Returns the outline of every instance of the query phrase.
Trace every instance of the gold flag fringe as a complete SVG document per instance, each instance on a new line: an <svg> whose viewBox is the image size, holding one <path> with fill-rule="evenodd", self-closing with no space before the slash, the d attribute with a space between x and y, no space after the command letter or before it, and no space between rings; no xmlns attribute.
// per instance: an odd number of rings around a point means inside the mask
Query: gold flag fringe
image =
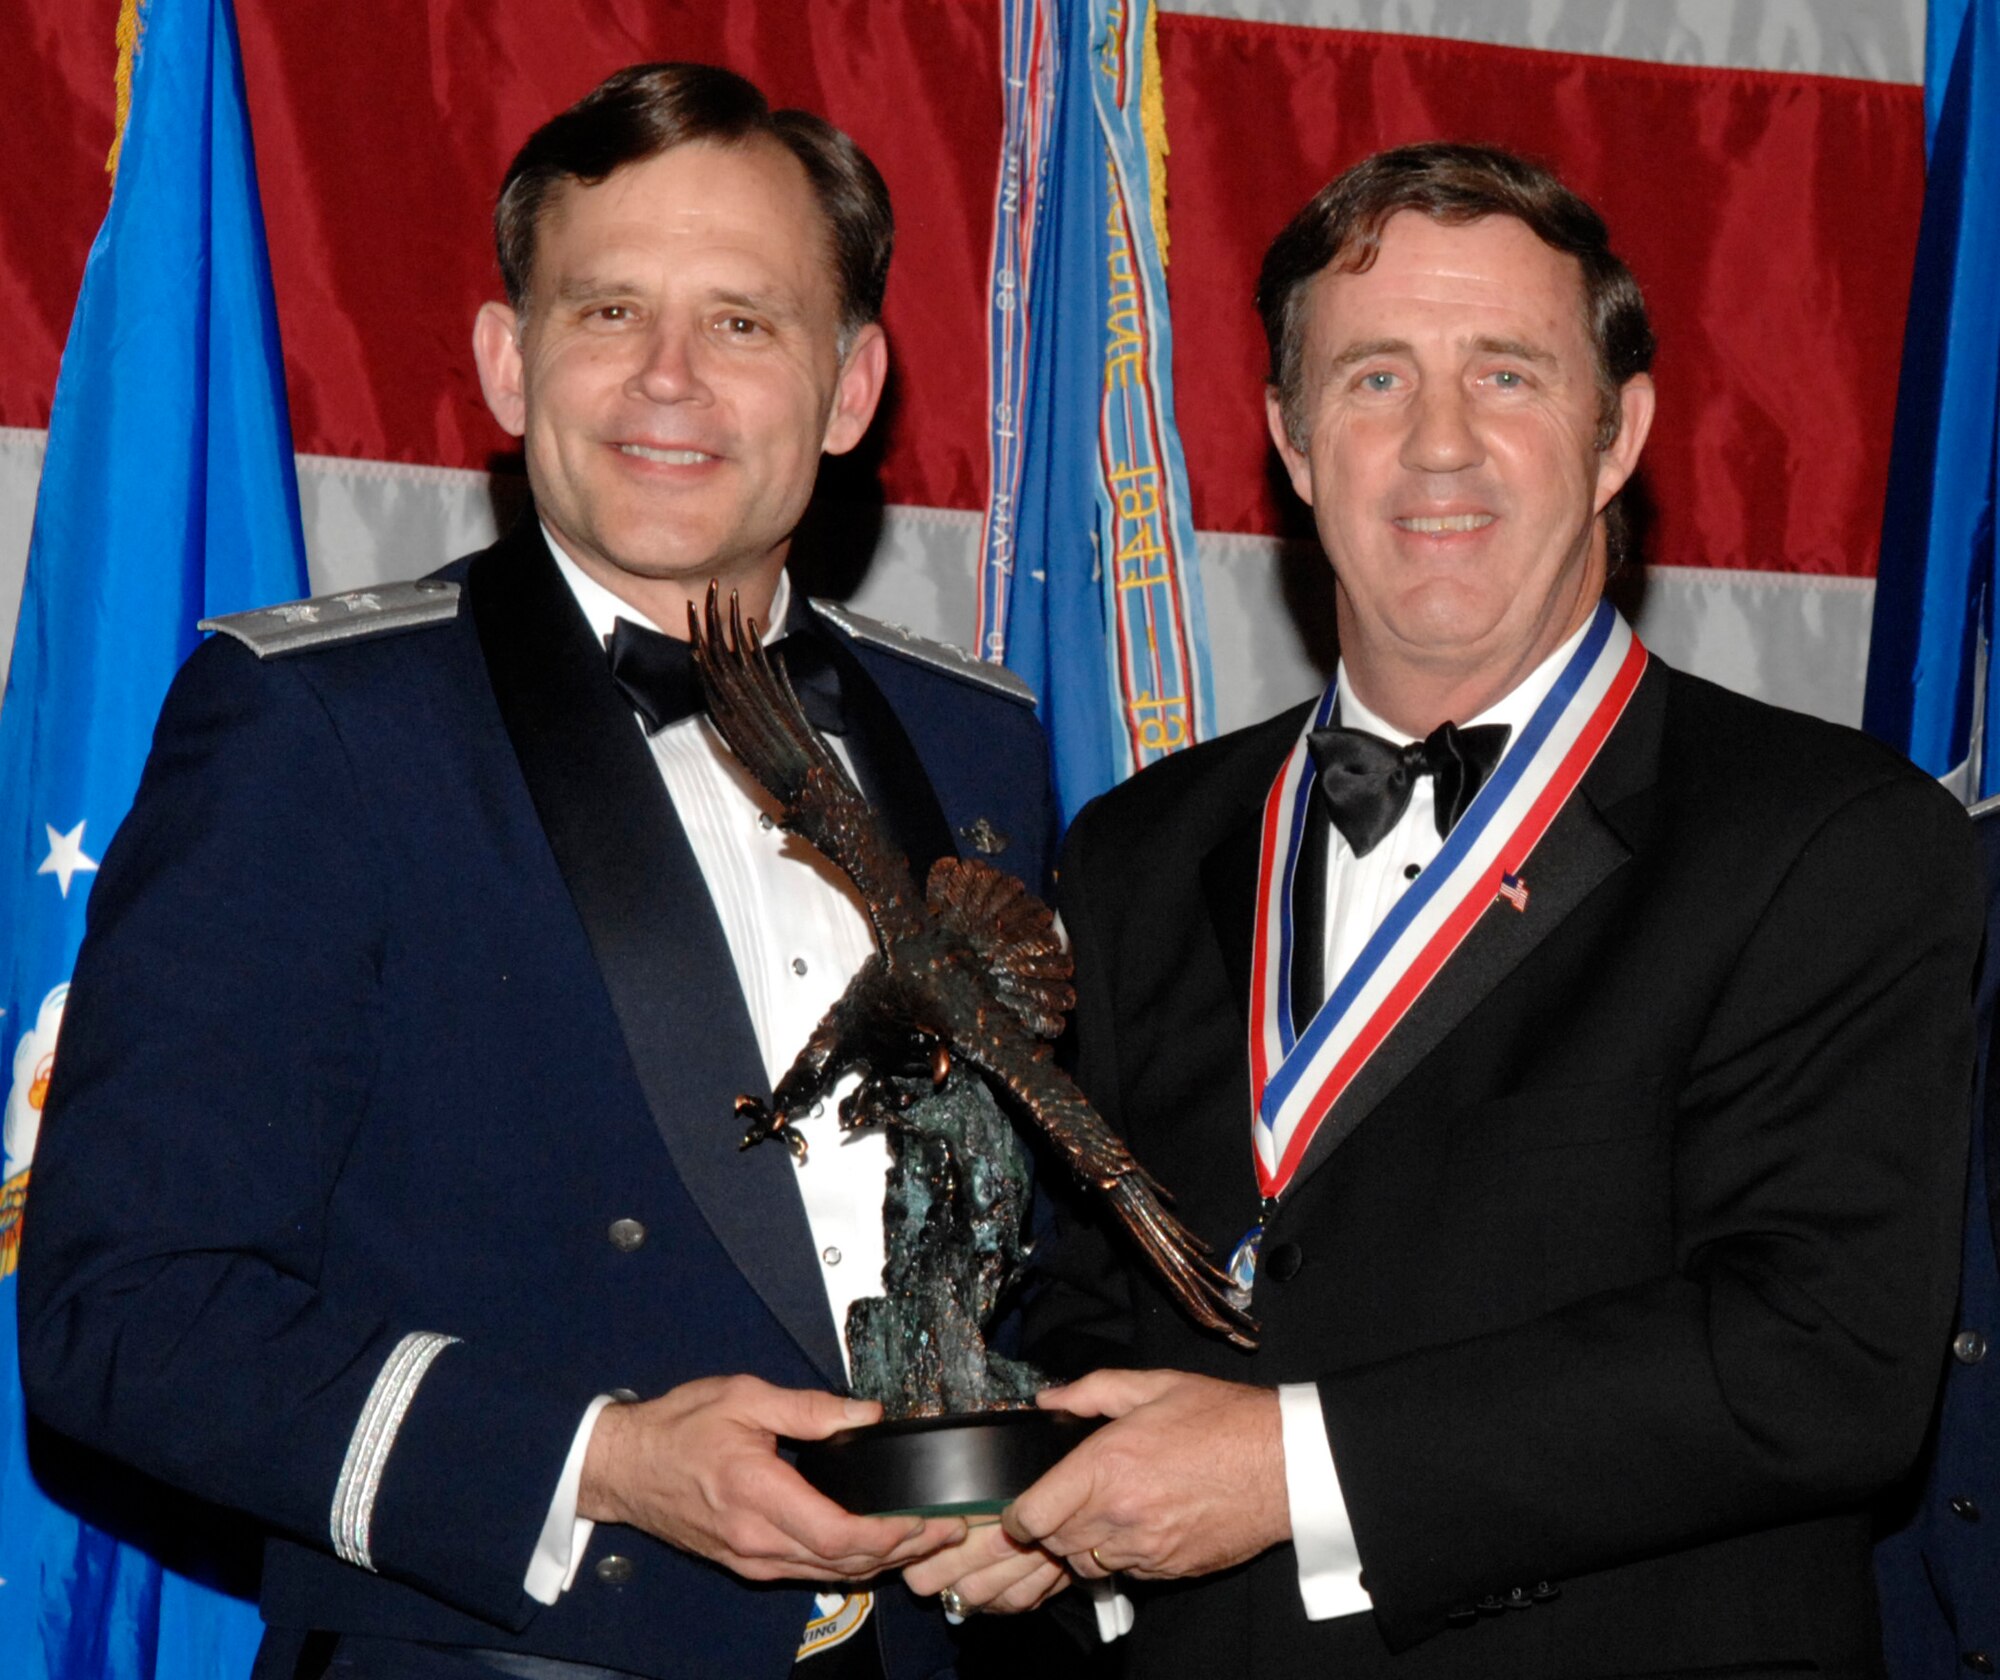
<svg viewBox="0 0 2000 1680"><path fill-rule="evenodd" d="M115 90L114 137L105 168L114 185L131 103L133 70L143 26L141 16L142 0L122 0L115 36L118 52L114 82Z"/></svg>
<svg viewBox="0 0 2000 1680"><path fill-rule="evenodd" d="M1157 5L1147 0L1143 34L1143 70L1141 115L1147 146L1150 183L1150 214L1163 271L1169 258L1166 177L1168 148L1157 26Z"/></svg>

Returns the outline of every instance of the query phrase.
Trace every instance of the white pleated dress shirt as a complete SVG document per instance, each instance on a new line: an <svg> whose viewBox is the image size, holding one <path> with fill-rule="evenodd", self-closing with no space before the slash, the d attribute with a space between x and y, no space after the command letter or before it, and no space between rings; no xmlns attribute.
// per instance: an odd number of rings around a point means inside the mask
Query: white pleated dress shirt
<svg viewBox="0 0 2000 1680"><path fill-rule="evenodd" d="M1371 1610L1371 1600L1361 1586L1358 1552L1328 1440L1316 1385L1300 1382L1279 1387L1289 1509L1302 1598L1307 1618L1321 1620ZM1337 832L1330 837L1327 866L1324 974L1329 995L1408 886L1435 857L1444 843L1436 828L1434 780L1418 777L1408 806L1394 828L1363 859ZM1588 629L1588 621L1501 701L1459 727L1501 723L1511 728L1510 747L1551 689ZM1350 686L1343 661L1339 674L1341 725L1378 735L1399 747L1415 739L1371 711Z"/></svg>
<svg viewBox="0 0 2000 1680"><path fill-rule="evenodd" d="M777 804L734 758L704 715L671 724L647 742L686 833L725 935L768 1079L774 1085L875 946L864 906L849 880L815 849L775 827ZM852 1300L881 1293L885 1248L882 1211L889 1157L886 1137L877 1129L840 1134L836 1105L859 1080L850 1073L820 1107L795 1122L808 1141L807 1159L794 1167L832 1317L846 1358L845 1321ZM584 1456L594 1424L609 1396L594 1401L579 1425L523 1587L532 1598L549 1605L573 1582L594 1525L576 1514ZM596 637L607 639L619 617L651 629L660 628L579 569L544 526L549 548ZM790 579L782 576L769 614L772 624L784 624L791 597ZM837 753L849 760L839 737L830 738Z"/></svg>

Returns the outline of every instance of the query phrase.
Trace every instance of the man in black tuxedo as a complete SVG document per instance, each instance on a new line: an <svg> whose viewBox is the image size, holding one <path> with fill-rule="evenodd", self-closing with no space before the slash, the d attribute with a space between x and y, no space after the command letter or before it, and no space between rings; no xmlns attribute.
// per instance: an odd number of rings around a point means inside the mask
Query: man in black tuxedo
<svg viewBox="0 0 2000 1680"><path fill-rule="evenodd" d="M37 1415L91 1444L265 1526L263 1680L526 1680L939 1673L953 1661L941 1610L877 1575L963 1533L958 1520L857 1519L809 1489L777 1449L879 1415L842 1395L844 1305L880 1289L885 1146L878 1134L841 1141L832 1109L804 1120L808 1154L738 1150L737 1094L764 1093L872 947L864 910L830 865L774 827L771 806L707 726L685 652L688 607L717 580L756 622L919 870L965 843L1039 886L1049 831L1045 754L1029 700L1005 673L793 595L783 567L822 454L852 449L871 421L887 367L880 313L892 234L886 187L853 142L816 116L772 110L742 78L700 65L628 69L535 133L510 168L495 217L507 299L479 311L474 348L489 405L524 446L534 512L496 546L420 580L224 620L176 680L134 810L102 863L61 1038L21 1268L22 1371Z"/></svg>
<svg viewBox="0 0 2000 1680"><path fill-rule="evenodd" d="M1867 1503L1909 1465L1925 1430L1952 1293L1980 900L1964 813L1894 754L1852 732L1742 699L1649 658L1603 597L1619 492L1636 465L1655 409L1644 304L1594 212L1544 170L1490 149L1431 144L1375 156L1329 185L1273 244L1258 292L1271 346L1270 432L1332 560L1343 660L1319 701L1152 768L1081 814L1066 847L1060 902L1079 966L1079 1080L1249 1292L1263 1335L1253 1356L1196 1333L1115 1241L1072 1229L1038 1325L1040 1357L1084 1377L1044 1401L1113 1420L1014 1504L1005 1527L910 1568L913 1584L1016 1609L1074 1576L1120 1576L1137 1610L1122 1646L1135 1675L1663 1676L1878 1672Z"/></svg>

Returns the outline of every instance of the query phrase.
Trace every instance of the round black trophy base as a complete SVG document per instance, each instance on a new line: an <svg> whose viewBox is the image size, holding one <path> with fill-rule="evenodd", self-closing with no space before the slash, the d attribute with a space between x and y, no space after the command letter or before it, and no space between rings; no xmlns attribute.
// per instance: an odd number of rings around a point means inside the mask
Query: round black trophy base
<svg viewBox="0 0 2000 1680"><path fill-rule="evenodd" d="M973 1515L998 1513L1105 1420L1037 1409L1020 1409L886 1422L838 1433L819 1441L789 1443L797 1448L796 1467L809 1484L848 1511L862 1515Z"/></svg>

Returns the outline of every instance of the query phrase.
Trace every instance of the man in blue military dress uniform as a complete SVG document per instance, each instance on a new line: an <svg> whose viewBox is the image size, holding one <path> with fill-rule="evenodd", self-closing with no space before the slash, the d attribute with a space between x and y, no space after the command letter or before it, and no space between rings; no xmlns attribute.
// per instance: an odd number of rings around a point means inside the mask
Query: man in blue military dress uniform
<svg viewBox="0 0 2000 1680"><path fill-rule="evenodd" d="M2000 1184L2000 1115L1996 1115L1995 1031L2000 1025L2000 799L1989 799L1973 809L1987 893L1986 943L1976 1000L1979 1037L1957 1316L1952 1323L1943 1394L1918 1483L1892 1518L1896 1525L1877 1547L1875 1556L1888 1672L1892 1680L1921 1680L1942 1674L2000 1672L2000 1361L1992 1351L2000 1330L2000 1230L1993 1197Z"/></svg>
<svg viewBox="0 0 2000 1680"><path fill-rule="evenodd" d="M825 862L772 826L770 807L702 720L685 653L686 608L715 580L773 633L795 682L921 870L962 843L1041 886L1049 826L1043 746L1027 697L1004 673L793 596L782 569L822 454L851 450L870 423L887 367L879 314L892 234L886 188L844 134L703 66L626 70L532 136L508 174L495 219L508 300L479 311L474 350L492 411L523 442L535 513L499 544L422 580L224 620L175 682L135 808L102 866L66 1019L22 1265L23 1375L47 1423L266 1526L264 1677L356 1677L934 1673L952 1661L941 1616L882 1573L960 1536L959 1522L853 1518L805 1487L775 1445L870 1419L874 1409L841 1398L845 1304L880 1288L882 1139L839 1140L831 1111L807 1123L808 1155L736 1151L735 1096L768 1086L871 947L857 899Z"/></svg>

